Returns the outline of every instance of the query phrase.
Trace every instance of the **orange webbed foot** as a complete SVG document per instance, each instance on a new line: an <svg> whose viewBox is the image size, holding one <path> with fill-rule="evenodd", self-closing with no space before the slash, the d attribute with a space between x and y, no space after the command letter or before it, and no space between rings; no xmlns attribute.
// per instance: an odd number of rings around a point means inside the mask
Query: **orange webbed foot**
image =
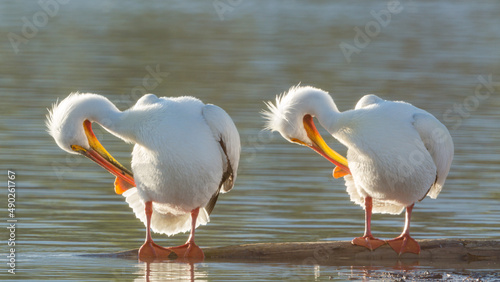
<svg viewBox="0 0 500 282"><path fill-rule="evenodd" d="M411 237L408 235L404 235L406 236L400 236L394 239L390 240L387 241L387 242L395 252L401 255L405 253L412 253L419 254L420 252L420 247L416 240L415 240Z"/></svg>
<svg viewBox="0 0 500 282"><path fill-rule="evenodd" d="M175 247L173 247L167 248L176 254L180 259L184 258L191 262L200 262L204 260L204 254L201 248L198 246L193 242L189 243L187 243L183 245Z"/></svg>
<svg viewBox="0 0 500 282"><path fill-rule="evenodd" d="M372 251L385 244L386 242L383 240L377 239L372 236L362 236L364 237L359 237L355 238L350 242L354 245L365 247Z"/></svg>
<svg viewBox="0 0 500 282"><path fill-rule="evenodd" d="M167 248L162 247L153 242L146 242L140 247L138 255L140 260L144 261L163 260L174 260L178 258L179 257L176 253L171 250Z"/></svg>

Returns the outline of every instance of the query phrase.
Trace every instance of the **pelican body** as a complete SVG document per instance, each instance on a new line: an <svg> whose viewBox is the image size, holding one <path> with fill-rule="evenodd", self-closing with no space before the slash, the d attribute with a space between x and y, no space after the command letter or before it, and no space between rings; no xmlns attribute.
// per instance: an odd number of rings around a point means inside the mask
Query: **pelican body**
<svg viewBox="0 0 500 282"><path fill-rule="evenodd" d="M412 210L415 203L428 196L435 199L442 189L453 159L454 146L447 128L431 114L408 103L383 100L375 95L367 95L361 98L354 109L343 112L338 110L331 96L323 90L308 86L306 87L292 87L287 94L276 97L276 104L268 103L269 111L264 113L267 119L267 128L280 132L283 137L291 142L307 146L319 153L335 164L334 177L344 177L351 200L365 208L365 233L363 237L355 238L353 244L363 246L373 250L386 242L375 238L371 235L371 212L379 213L400 214L406 207L406 221L403 233L398 237L387 242L399 254L406 252L420 253L420 249L417 242L410 237L409 230ZM336 139L347 147L347 160L328 147L316 129L313 120L313 116Z"/></svg>
<svg viewBox="0 0 500 282"><path fill-rule="evenodd" d="M106 98L100 95L72 93L66 99L55 105L49 113L47 122L48 131L62 149L70 153L79 153L91 159L116 176L115 187L116 194L123 194L135 214L147 227L146 241L139 251L139 258L146 259L189 257L203 258L203 252L194 243L194 231L197 226L207 223L219 195L232 189L236 178L239 161L240 143L238 131L227 113L215 105L205 104L193 97L159 98L152 94L148 94L139 99L135 105L126 111L121 111ZM92 132L92 123L97 123L109 132L126 142L135 144L132 154L131 171L120 164L104 149ZM191 230L190 237L185 245L171 248L164 248L154 244L149 231L170 235Z"/></svg>

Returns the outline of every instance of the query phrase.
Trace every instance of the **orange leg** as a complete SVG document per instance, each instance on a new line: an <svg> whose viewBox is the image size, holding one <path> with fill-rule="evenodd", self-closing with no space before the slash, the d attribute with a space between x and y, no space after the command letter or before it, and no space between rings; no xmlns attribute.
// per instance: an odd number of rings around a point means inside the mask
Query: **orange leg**
<svg viewBox="0 0 500 282"><path fill-rule="evenodd" d="M195 208L191 213L191 218L192 220L190 236L184 245L168 248L176 253L178 257L183 258L189 259L190 261L201 260L201 262L204 258L204 254L200 247L197 246L194 241L195 233L196 222L199 212L199 208Z"/></svg>
<svg viewBox="0 0 500 282"><path fill-rule="evenodd" d="M409 231L410 227L411 215L414 205L414 204L406 207L406 211L405 224L404 229L401 235L391 240L388 240L387 243L392 247L394 251L400 255L407 252L411 253L420 254L420 247L418 243L410 236Z"/></svg>
<svg viewBox="0 0 500 282"><path fill-rule="evenodd" d="M176 259L177 257L176 253L166 248L160 246L153 242L150 228L151 224L152 208L152 201L145 202L146 224L146 239L144 243L139 250L139 259L145 261L150 261L154 259Z"/></svg>
<svg viewBox="0 0 500 282"><path fill-rule="evenodd" d="M374 238L371 232L371 222L372 208L373 206L371 197L365 197L365 229L364 236L355 238L351 242L351 244L366 247L372 251L381 246L385 244L385 241L378 239Z"/></svg>

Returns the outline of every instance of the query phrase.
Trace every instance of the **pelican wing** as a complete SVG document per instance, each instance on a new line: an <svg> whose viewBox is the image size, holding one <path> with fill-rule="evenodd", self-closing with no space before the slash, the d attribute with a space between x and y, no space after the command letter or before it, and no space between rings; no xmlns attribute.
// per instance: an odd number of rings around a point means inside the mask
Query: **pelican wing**
<svg viewBox="0 0 500 282"><path fill-rule="evenodd" d="M425 146L432 157L437 169L436 181L429 190L428 195L432 198L436 198L440 192L448 175L454 154L454 145L450 134L446 127L433 116L427 113L417 113L413 116L414 120L413 125L419 134Z"/></svg>
<svg viewBox="0 0 500 282"><path fill-rule="evenodd" d="M209 214L210 214L214 207L220 192L224 193L230 191L234 185L237 174L241 149L239 133L231 118L224 110L217 106L209 104L203 108L203 115L214 136L220 145L221 156L223 161L222 176L218 191L214 194L205 208Z"/></svg>
<svg viewBox="0 0 500 282"><path fill-rule="evenodd" d="M358 102L355 107L355 109L359 109L367 107L373 105L378 104L386 100L384 100L373 94L370 94L363 96Z"/></svg>

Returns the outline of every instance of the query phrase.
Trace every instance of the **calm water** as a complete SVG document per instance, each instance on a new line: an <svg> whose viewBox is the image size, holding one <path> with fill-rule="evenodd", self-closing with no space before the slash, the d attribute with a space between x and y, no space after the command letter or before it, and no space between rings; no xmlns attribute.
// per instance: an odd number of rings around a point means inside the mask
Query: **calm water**
<svg viewBox="0 0 500 282"><path fill-rule="evenodd" d="M125 260L81 257L81 254L123 251L141 246L145 228L133 215L123 198L114 194L112 176L85 158L70 156L58 148L45 131L44 122L47 107L75 90L104 94L121 109L129 108L145 91L164 96L192 95L222 107L233 117L242 138L242 158L235 190L219 198L210 224L197 230L197 243L203 247L259 242L349 240L363 233L363 209L350 203L343 181L332 179L330 164L309 149L288 143L276 134L261 131L263 121L259 113L264 103L297 83L313 85L332 92L340 110L351 109L364 94L374 93L386 99L405 100L432 113L449 128L455 143L455 158L445 188L437 200L426 199L415 207L411 230L415 238L500 238L499 140L500 72L500 4L496 1L483 1L481 5L466 1L402 1L390 18L382 16L376 24L373 15L387 15L387 2L325 1L310 3L294 1L200 1L195 4L184 1L151 1L141 6L134 1L62 1L45 9L36 2L1 1L0 28L2 32L0 54L1 165L4 182L9 168L16 172L16 275L10 275L4 262L1 273L2 279L85 280L144 280L147 272L153 279L242 280L291 280L402 279L439 279L477 277L489 280L488 270L416 268L406 272L391 268L207 262L192 266L173 263L146 264ZM383 238L395 237L402 230L403 216L374 215L373 232ZM96 134L109 151L123 163L129 163L131 146L98 129ZM154 236L161 245L180 245L187 239L186 233L169 238ZM2 227L3 249L6 254L8 233ZM6 189L2 189L4 200L4 217L8 217ZM346 149L331 139L331 146L344 153ZM369 35L357 35L355 27L368 31ZM142 80L155 71L157 79Z"/></svg>

